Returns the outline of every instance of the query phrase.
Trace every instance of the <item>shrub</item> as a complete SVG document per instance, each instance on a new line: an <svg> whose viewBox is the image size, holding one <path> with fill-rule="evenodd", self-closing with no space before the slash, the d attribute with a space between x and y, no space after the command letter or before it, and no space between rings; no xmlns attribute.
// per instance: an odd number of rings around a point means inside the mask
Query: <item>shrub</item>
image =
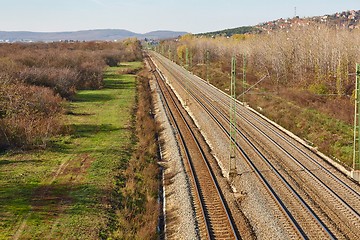
<svg viewBox="0 0 360 240"><path fill-rule="evenodd" d="M326 85L323 83L314 83L309 86L309 91L314 94L321 95L327 94L328 93L328 89Z"/></svg>
<svg viewBox="0 0 360 240"><path fill-rule="evenodd" d="M139 60L142 56L140 42L133 39L117 43L103 42L69 43L0 44L0 148L16 147L25 148L44 147L51 137L59 133L61 125L62 103L62 98L71 99L78 89L100 89L103 85L103 72L105 65L115 66L121 61Z"/></svg>
<svg viewBox="0 0 360 240"><path fill-rule="evenodd" d="M102 52L102 57L107 65L111 67L115 67L118 66L118 65L122 59L123 58L122 53L121 51L113 51L107 50Z"/></svg>
<svg viewBox="0 0 360 240"><path fill-rule="evenodd" d="M78 74L75 70L67 68L60 68L62 69L54 68L27 68L20 72L19 77L21 80L28 84L39 86L49 87L59 94L65 98L71 98L75 94L76 90L76 86L78 79Z"/></svg>
<svg viewBox="0 0 360 240"><path fill-rule="evenodd" d="M103 78L104 66L102 62L92 61L86 61L88 62L84 62L77 68L79 75L79 79L76 85L77 89L99 89L104 86L103 85Z"/></svg>
<svg viewBox="0 0 360 240"><path fill-rule="evenodd" d="M0 143L0 148L3 149L10 147L30 148L35 147L45 147L50 138L60 132L61 124L61 115L63 111L62 100L60 97L55 95L53 91L47 88L27 85L18 83L16 84L0 84L0 134L1 138Z"/></svg>

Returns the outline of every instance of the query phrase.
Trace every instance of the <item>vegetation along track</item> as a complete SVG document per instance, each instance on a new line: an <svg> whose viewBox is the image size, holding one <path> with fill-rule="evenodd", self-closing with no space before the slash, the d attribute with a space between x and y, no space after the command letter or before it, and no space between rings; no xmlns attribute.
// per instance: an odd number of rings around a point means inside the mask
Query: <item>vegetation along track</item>
<svg viewBox="0 0 360 240"><path fill-rule="evenodd" d="M163 78L152 62L150 58L147 59L155 76L164 100L167 109L174 127L178 133L180 144L183 148L184 156L188 165L189 172L194 184L193 190L195 190L194 199L199 231L201 238L216 239L238 239L239 235L228 209L227 205L220 190L217 182L210 167L204 151L207 147L205 142L198 139L193 129L195 126L178 101L171 90L166 85Z"/></svg>
<svg viewBox="0 0 360 240"><path fill-rule="evenodd" d="M304 238L344 238L357 239L359 232L359 199L359 185L351 181L313 153L266 121L258 115L242 106L237 106L237 115L239 124L238 133L239 137L238 146L244 159L254 168L263 169L258 173L264 177L263 183L268 183L274 191L272 195L280 198L286 208L284 212L288 211L287 218L295 221L294 225L299 227L299 231ZM227 114L229 103L229 97L200 79L187 72L180 67L163 58L156 55L163 67L169 68L173 78L178 80L189 93L220 126L229 123ZM254 156L250 162L249 155ZM185 80L189 83L184 84ZM224 128L224 132L228 131Z"/></svg>

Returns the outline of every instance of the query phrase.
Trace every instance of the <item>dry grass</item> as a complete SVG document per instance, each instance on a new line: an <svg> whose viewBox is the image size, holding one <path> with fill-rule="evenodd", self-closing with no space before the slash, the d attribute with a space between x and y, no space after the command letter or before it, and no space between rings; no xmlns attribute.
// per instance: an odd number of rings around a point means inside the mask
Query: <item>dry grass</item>
<svg viewBox="0 0 360 240"><path fill-rule="evenodd" d="M179 207L172 206L174 207L169 207L166 211L166 217L167 225L166 234L168 239L175 239L178 232L178 229L175 227L178 226L179 220L178 216L179 216L178 210L179 212Z"/></svg>
<svg viewBox="0 0 360 240"><path fill-rule="evenodd" d="M138 75L137 94L137 102L135 112L134 140L136 144L133 148L133 153L131 158L126 165L117 178L117 182L112 204L114 209L113 218L109 223L110 229L104 232L102 239L110 238L119 239L157 239L158 235L156 231L160 211L158 200L158 193L160 181L160 177L158 163L158 144L156 140L156 135L159 129L153 117L152 110L153 111L151 93L147 72L143 71Z"/></svg>

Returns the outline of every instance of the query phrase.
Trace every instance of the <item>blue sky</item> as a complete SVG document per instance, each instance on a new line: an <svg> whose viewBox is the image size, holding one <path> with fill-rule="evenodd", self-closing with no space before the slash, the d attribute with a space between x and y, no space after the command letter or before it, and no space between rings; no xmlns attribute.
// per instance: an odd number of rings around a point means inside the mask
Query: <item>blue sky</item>
<svg viewBox="0 0 360 240"><path fill-rule="evenodd" d="M68 31L109 28L116 29L125 29L139 33L143 33L155 30L176 30L197 33L255 24L280 18L293 17L295 6L299 17L321 15L347 10L360 10L360 0L0 0L0 31L20 31L18 30L49 32L54 31Z"/></svg>

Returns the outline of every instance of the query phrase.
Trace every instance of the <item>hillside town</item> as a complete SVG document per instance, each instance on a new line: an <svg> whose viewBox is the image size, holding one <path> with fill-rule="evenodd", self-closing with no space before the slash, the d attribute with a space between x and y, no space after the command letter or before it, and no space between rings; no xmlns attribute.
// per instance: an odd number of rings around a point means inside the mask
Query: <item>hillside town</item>
<svg viewBox="0 0 360 240"><path fill-rule="evenodd" d="M360 10L351 10L337 13L330 15L300 18L298 15L293 18L289 18L285 19L281 18L273 21L262 23L256 26L259 29L263 32L270 32L274 30L294 28L299 27L303 27L315 24L325 24L329 26L333 26L337 28L359 29L360 27L359 21L360 19Z"/></svg>

